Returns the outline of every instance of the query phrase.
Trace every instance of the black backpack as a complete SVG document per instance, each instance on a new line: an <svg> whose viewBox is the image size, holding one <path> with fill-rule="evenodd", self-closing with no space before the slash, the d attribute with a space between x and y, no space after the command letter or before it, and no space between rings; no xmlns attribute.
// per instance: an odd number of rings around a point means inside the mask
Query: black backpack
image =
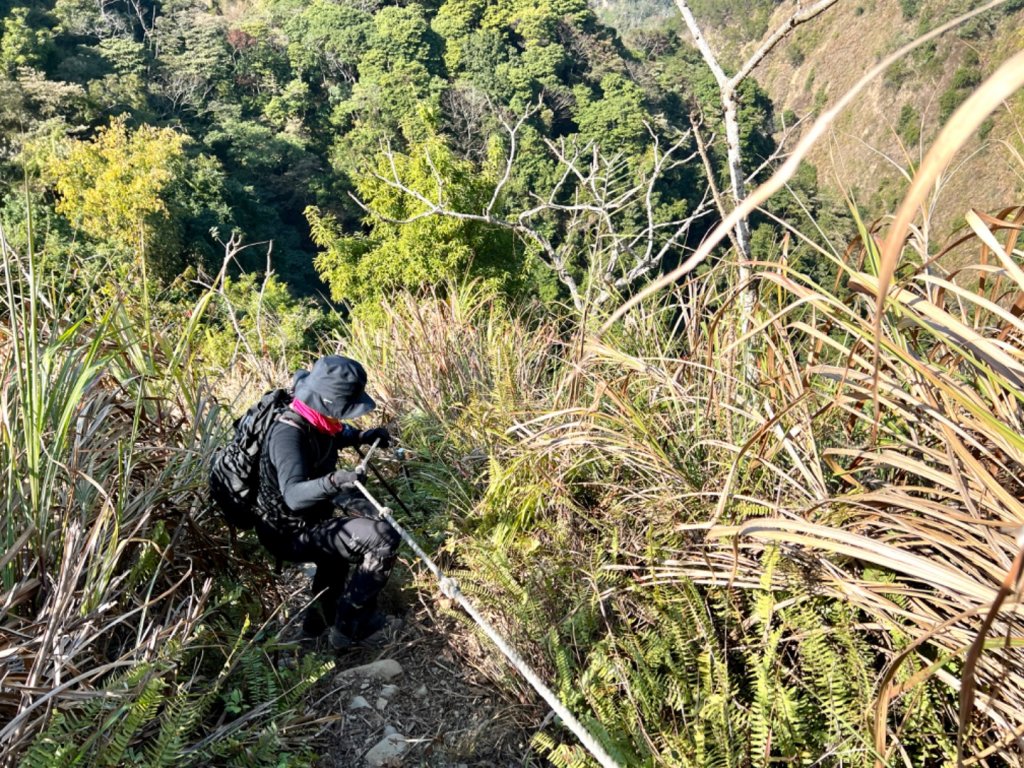
<svg viewBox="0 0 1024 768"><path fill-rule="evenodd" d="M287 409L292 400L291 391L284 389L277 389L267 393L234 422L234 432L232 440L214 453L209 476L209 489L211 497L219 507L225 521L233 528L252 529L258 520L255 508L259 482L260 457L263 442L277 416Z"/></svg>

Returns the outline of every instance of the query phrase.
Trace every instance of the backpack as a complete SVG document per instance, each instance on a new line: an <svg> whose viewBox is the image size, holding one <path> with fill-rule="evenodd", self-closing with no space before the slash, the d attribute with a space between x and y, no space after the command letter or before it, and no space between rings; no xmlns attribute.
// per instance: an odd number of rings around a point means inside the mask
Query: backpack
<svg viewBox="0 0 1024 768"><path fill-rule="evenodd" d="M277 389L267 393L234 422L234 433L230 442L215 451L211 465L209 479L210 498L216 502L226 523L232 528L249 529L254 528L258 518L255 507L259 483L260 456L263 442L277 416L286 410L292 400L291 391L284 389Z"/></svg>

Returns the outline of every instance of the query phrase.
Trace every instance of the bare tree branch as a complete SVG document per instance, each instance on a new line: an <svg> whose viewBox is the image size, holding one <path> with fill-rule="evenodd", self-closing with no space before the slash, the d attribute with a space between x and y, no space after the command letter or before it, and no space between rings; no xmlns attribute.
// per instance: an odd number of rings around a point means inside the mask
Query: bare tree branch
<svg viewBox="0 0 1024 768"><path fill-rule="evenodd" d="M747 178L743 171L742 154L739 133L737 89L771 50L798 26L816 17L839 0L819 0L813 5L803 9L798 2L795 12L767 38L764 42L746 61L732 77L727 76L706 39L686 0L674 0L698 50L714 76L719 87L726 138L727 162L734 207L741 206L747 195L746 186ZM751 257L749 219L745 216L738 220L730 236L737 251L737 270L739 282L751 287L741 295L741 336L749 326L754 303L748 265ZM701 155L711 179L713 174L707 152L702 149ZM720 196L716 196L719 206L725 215Z"/></svg>
<svg viewBox="0 0 1024 768"><path fill-rule="evenodd" d="M537 106L527 109L520 117L514 126L510 126L504 118L498 118L509 135L510 146L503 175L495 186L491 199L485 209L487 215L491 214L504 188L510 179L514 160L517 153L517 141L518 133L527 119L537 112L541 106L539 101Z"/></svg>
<svg viewBox="0 0 1024 768"><path fill-rule="evenodd" d="M675 269L661 276L624 302L605 322L599 331L599 335L606 332L631 309L661 289L674 284L701 264L734 226L781 189L796 172L799 165L814 144L818 142L839 115L869 84L890 66L916 49L971 19L1002 4L1006 0L992 0L987 3L950 20L909 42L884 58L863 75L837 102L819 116L799 142L783 165L775 171L771 177L755 189L747 199L720 222L696 251Z"/></svg>
<svg viewBox="0 0 1024 768"><path fill-rule="evenodd" d="M481 211L458 210L450 198L446 180L429 152L425 156L434 189L426 194L403 179L394 149L388 144L381 145L386 161L372 176L416 205L406 217L386 216L352 194L351 198L370 218L396 225L407 225L436 215L508 230L537 248L542 260L566 288L577 310L584 311L586 303L580 280L596 284L597 291L588 290L592 306L598 306L659 268L667 253L679 243L696 220L708 213L707 198L692 215L680 221L659 221L656 203L656 187L666 174L696 156L678 157L678 151L687 144L689 133L682 134L665 150L651 126L653 165L646 171L634 168L623 155L605 156L596 144L548 140L544 143L559 171L546 190L530 193L531 207L503 216L498 213L504 192L521 157L519 135L527 120L541 107L539 103L514 119L498 117L508 137L507 150L501 173ZM639 217L636 206L644 206Z"/></svg>
<svg viewBox="0 0 1024 768"><path fill-rule="evenodd" d="M705 38L686 0L676 0L676 4L698 49L715 78L719 86L726 136L727 162L734 205L739 205L746 196L739 135L738 106L736 98L736 88L739 82L727 76ZM747 267L743 264L750 259L750 249L749 240L750 234L748 221L744 218L736 228L735 239L738 249L740 282L748 283Z"/></svg>
<svg viewBox="0 0 1024 768"><path fill-rule="evenodd" d="M227 273L232 262L237 262L238 256L247 249L263 245L267 245L267 266L257 305L256 328L261 347L261 353L266 346L263 337L260 319L263 306L263 298L267 284L272 274L271 263L272 241L263 241L244 244L241 233L233 232L225 243L214 229L212 233L214 238L224 249L224 256L220 269L209 286L201 282L199 284L220 296L235 336L235 348L231 357L232 361L238 353L239 347L244 347L252 362L263 360L263 355L255 353L241 326L235 308L227 293ZM266 383L272 386L275 374L260 364L259 370Z"/></svg>
<svg viewBox="0 0 1024 768"><path fill-rule="evenodd" d="M803 9L798 3L797 10L771 34L757 50L747 60L740 68L731 80L735 87L747 77L777 44L792 32L796 27L813 19L838 2L838 0L820 0L812 6Z"/></svg>
<svg viewBox="0 0 1024 768"><path fill-rule="evenodd" d="M728 212L717 183L715 171L712 164L701 132L702 122L694 111L690 116L695 140L709 183L710 191L720 215L724 218ZM735 250L738 254L741 250L734 233L730 231L729 236Z"/></svg>

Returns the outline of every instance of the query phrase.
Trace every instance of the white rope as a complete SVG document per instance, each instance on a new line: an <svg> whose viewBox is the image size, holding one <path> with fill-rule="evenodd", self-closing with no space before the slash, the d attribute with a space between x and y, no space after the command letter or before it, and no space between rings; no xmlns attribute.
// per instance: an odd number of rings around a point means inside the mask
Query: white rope
<svg viewBox="0 0 1024 768"><path fill-rule="evenodd" d="M479 612L460 590L456 580L445 575L417 543L394 518L391 509L381 505L362 483L356 481L355 485L378 511L382 518L388 522L421 559L437 580L443 594L458 603L481 628L517 671L523 676L603 768L622 768L565 706L535 672L484 617Z"/></svg>

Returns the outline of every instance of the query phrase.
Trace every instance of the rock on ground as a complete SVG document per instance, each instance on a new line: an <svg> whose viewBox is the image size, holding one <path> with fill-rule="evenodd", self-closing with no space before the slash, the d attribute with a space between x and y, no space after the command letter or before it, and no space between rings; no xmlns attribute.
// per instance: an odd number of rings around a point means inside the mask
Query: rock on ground
<svg viewBox="0 0 1024 768"><path fill-rule="evenodd" d="M341 683L357 678L367 680L384 681L396 678L403 674L403 668L398 662L392 659L382 659L371 663L349 668L344 670L336 676L336 682Z"/></svg>
<svg viewBox="0 0 1024 768"><path fill-rule="evenodd" d="M381 610L406 613L405 625L382 646L357 646L339 653L330 647L326 633L315 640L296 640L296 655L313 653L323 660L334 659L335 670L321 679L306 696L308 714L324 724L309 745L318 755L317 768L482 768L539 768L551 765L530 754L529 740L547 710L504 698L485 671L496 664L494 649L486 648L455 619L435 613L435 604L422 601L414 603L398 592L383 595ZM291 570L293 624L308 601L308 577Z"/></svg>
<svg viewBox="0 0 1024 768"><path fill-rule="evenodd" d="M409 747L406 737L399 733L393 733L385 737L366 753L365 760L368 768L382 768L400 765L402 757Z"/></svg>

